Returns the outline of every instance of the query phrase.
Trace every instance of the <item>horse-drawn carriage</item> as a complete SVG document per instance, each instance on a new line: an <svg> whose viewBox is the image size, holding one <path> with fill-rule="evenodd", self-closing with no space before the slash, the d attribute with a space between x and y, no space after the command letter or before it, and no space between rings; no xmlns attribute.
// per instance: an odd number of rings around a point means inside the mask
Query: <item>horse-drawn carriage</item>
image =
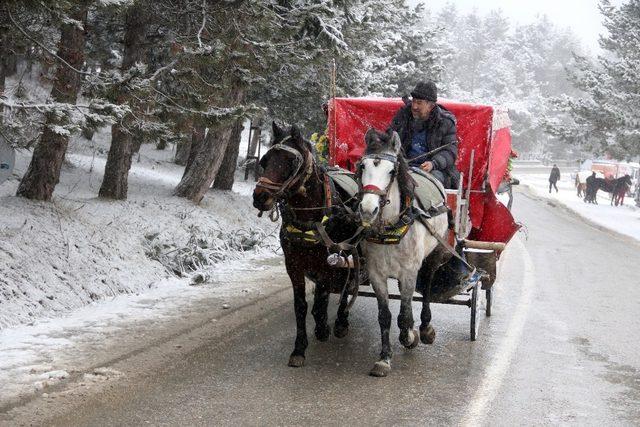
<svg viewBox="0 0 640 427"><path fill-rule="evenodd" d="M489 106L448 102L440 103L456 116L459 142L458 159L456 165L461 174L460 187L455 190L446 190L447 203L453 213L455 225L450 234L450 243L461 242L467 259L489 275L482 280L482 287L486 292L486 314L491 315L491 289L496 273L496 262L505 246L518 229L509 211L497 199L495 195L505 173L511 151L510 122L506 111ZM329 119L330 163L352 171L364 152L365 134L368 128L385 129L398 109L404 105L402 99L359 98L337 98L330 105ZM455 287L442 286L442 293L432 302L467 305L471 307L471 339L475 340L477 332L477 286L473 282L461 285L463 293L471 293L471 297L461 302L458 298L450 298L451 293L456 291Z"/></svg>
<svg viewBox="0 0 640 427"><path fill-rule="evenodd" d="M419 342L432 343L436 333L430 325L430 302L465 305L471 308L471 339L476 340L478 328L478 302L481 288L486 292L486 314L491 315L491 290L496 274L496 262L505 246L519 228L508 209L496 199L495 193L505 173L511 148L508 117L505 112L489 106L441 102L457 119L459 145L456 165L461 173L460 186L453 190L446 190L428 174L409 169L400 152L398 136L366 129L386 129L394 114L403 104L401 99L337 98L329 103L329 168L320 167L314 159L314 154L295 127L285 131L274 125L274 145L261 161L265 171L254 192L254 205L262 211L271 211L274 221L281 213L283 220L281 239L288 272L293 284L298 333L289 365L302 366L307 343L305 317L307 308L304 296L304 276L316 282L313 314L316 321L315 335L320 340L328 340L327 307L329 293L341 293L334 334L339 337L346 335L348 311L356 296L377 296L384 351L370 374L383 377L389 372L391 354L388 342L390 315L387 305L388 299L401 299L400 341L407 348L414 348ZM420 332L413 329L412 301L423 302ZM386 277L398 278L400 295L387 295ZM375 292L363 288L371 282ZM385 209L396 214L384 217ZM412 190L403 191L408 181ZM359 273L364 270L368 272L368 277ZM394 218L390 224L384 218Z"/></svg>

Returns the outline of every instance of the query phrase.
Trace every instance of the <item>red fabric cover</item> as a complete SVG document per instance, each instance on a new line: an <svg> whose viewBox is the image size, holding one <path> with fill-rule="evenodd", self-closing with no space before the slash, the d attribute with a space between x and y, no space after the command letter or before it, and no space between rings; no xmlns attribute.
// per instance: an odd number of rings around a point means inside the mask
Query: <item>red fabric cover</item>
<svg viewBox="0 0 640 427"><path fill-rule="evenodd" d="M457 167L464 176L463 186L465 190L469 184L469 170L472 152L474 157L471 178L471 190L482 190L485 179L488 175L491 188L494 192L499 182L494 186L494 180L503 176L507 165L511 142L509 129L492 130L493 107L484 105L466 104L439 99L439 103L454 114L457 120L457 133L459 141ZM404 104L400 98L391 99L383 98L336 98L329 103L329 148L330 164L353 170L364 151L364 135L370 127L383 131L387 129L394 115ZM493 197L498 206L482 193L472 193L470 203L470 214L475 236L478 240L507 242L518 229L509 211L500 209L501 204ZM504 223L505 230L498 230L499 223ZM495 131L493 142L490 136Z"/></svg>
<svg viewBox="0 0 640 427"><path fill-rule="evenodd" d="M504 128L495 131L491 143L490 150L491 150L489 166L489 182L493 191L496 192L505 174L507 167L511 151L511 137L509 128Z"/></svg>
<svg viewBox="0 0 640 427"><path fill-rule="evenodd" d="M470 239L480 241L508 243L521 226L515 222L511 213L504 204L498 200L493 192L488 191L482 195L483 199L484 214L482 223L480 227L474 226L469 236ZM474 202L472 197L472 204Z"/></svg>

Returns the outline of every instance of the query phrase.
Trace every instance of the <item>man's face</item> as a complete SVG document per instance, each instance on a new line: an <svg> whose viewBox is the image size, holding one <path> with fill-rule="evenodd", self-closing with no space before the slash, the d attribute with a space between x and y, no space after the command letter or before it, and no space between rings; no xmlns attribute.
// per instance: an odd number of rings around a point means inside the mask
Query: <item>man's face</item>
<svg viewBox="0 0 640 427"><path fill-rule="evenodd" d="M418 99L413 99L411 108L413 117L416 119L426 120L434 107L435 103L426 100Z"/></svg>

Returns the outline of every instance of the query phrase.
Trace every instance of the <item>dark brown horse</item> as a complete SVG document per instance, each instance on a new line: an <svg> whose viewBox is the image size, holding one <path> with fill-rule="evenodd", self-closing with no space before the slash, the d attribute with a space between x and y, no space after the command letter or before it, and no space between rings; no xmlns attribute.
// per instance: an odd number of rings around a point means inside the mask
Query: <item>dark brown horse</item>
<svg viewBox="0 0 640 427"><path fill-rule="evenodd" d="M612 195L612 204L615 204L615 206L624 205L624 199L626 195L630 189L632 185L632 181L630 175L627 174L615 180Z"/></svg>
<svg viewBox="0 0 640 427"><path fill-rule="evenodd" d="M587 188L585 201L597 204L597 192L601 190L611 194L611 204L616 206L624 204L624 197L628 191L632 184L631 178L628 174L616 179L610 179L598 178L593 175L587 179Z"/></svg>
<svg viewBox="0 0 640 427"><path fill-rule="evenodd" d="M346 268L333 268L328 265L327 258L329 251L315 232L317 225L324 222L327 231L332 240L337 242L346 240L355 234L358 225L341 216L340 205L350 197L336 189L330 182L325 170L317 164L309 143L303 139L299 130L295 126L285 131L274 123L271 148L260 161L264 171L253 193L253 206L262 211L279 212L282 217L280 240L284 254L286 268L293 287L297 331L294 349L289 359L289 366L296 367L303 366L308 342L306 328L307 303L305 296L305 276L316 284L312 312L315 322L315 336L320 341L328 341L331 331L328 325L328 305L330 292L341 292L353 273ZM348 335L348 292L342 292L333 334L339 338Z"/></svg>

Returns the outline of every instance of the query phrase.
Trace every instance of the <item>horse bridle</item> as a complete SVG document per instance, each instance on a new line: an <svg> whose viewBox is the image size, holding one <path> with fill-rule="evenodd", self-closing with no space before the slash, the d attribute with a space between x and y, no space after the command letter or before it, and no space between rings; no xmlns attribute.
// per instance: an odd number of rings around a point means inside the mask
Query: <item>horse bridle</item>
<svg viewBox="0 0 640 427"><path fill-rule="evenodd" d="M389 203L388 194L398 173L399 163L399 158L395 155L383 153L377 154L368 154L363 156L358 163L357 168L356 177L359 189L359 198L362 202L362 196L366 194L372 194L380 196L379 205L380 210L378 216L378 221L379 225L382 225L382 209ZM367 159L373 159L376 167L380 160L386 160L391 162L394 166L391 178L386 188L383 190L374 185L362 186L362 179L363 161Z"/></svg>
<svg viewBox="0 0 640 427"><path fill-rule="evenodd" d="M292 174L282 183L274 182L265 177L260 177L256 185L257 188L265 189L271 197L278 199L287 194L296 183L300 182L300 184L294 192L300 191L313 172L313 157L310 151L308 151L305 159L298 150L283 144L292 137L287 135L280 143L273 145L261 159L260 163L266 163L269 154L277 150L282 150L294 155L296 163Z"/></svg>

